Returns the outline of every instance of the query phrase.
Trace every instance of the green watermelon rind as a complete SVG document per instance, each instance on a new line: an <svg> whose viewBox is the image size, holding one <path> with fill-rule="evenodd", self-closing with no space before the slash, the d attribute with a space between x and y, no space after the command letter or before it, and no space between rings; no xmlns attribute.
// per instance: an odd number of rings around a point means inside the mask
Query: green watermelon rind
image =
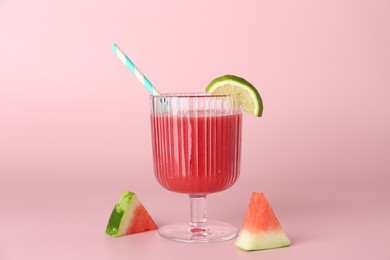
<svg viewBox="0 0 390 260"><path fill-rule="evenodd" d="M283 231L275 232L264 232L256 234L252 234L246 230L241 230L239 236L236 241L235 245L240 248L247 251L261 250L285 247L289 246L292 243Z"/></svg>
<svg viewBox="0 0 390 260"><path fill-rule="evenodd" d="M109 236L117 237L125 235L130 222L134 214L134 210L140 203L138 199L135 194L136 193L126 191L122 193L120 198L116 204L112 212L108 222L106 230L106 234L111 235Z"/></svg>

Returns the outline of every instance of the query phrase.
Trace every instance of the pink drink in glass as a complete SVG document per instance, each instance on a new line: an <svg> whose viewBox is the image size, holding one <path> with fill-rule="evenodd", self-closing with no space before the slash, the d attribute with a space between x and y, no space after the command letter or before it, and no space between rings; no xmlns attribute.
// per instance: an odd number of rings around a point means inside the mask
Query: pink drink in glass
<svg viewBox="0 0 390 260"><path fill-rule="evenodd" d="M241 114L235 114L212 116L193 115L189 116L176 116L172 117L156 115L152 115L151 119L153 132L152 133L155 170L156 177L160 184L167 189L176 192L197 195L218 192L227 189L236 181L239 175L240 160L241 130Z"/></svg>

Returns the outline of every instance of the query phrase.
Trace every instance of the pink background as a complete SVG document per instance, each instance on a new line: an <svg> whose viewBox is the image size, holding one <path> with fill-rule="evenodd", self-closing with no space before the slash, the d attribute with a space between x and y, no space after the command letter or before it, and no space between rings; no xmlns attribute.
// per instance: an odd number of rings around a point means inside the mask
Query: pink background
<svg viewBox="0 0 390 260"><path fill-rule="evenodd" d="M390 4L389 0L271 1L244 0L158 1L101 0L69 1L38 0L34 1L0 0L0 259L180 259L339 259L390 259L388 247L390 228L390 101ZM188 200L186 196L168 192L158 185L153 176L150 134L148 93L109 49L115 41L162 92L183 91L202 91L211 79L229 73L245 77L259 89L264 101L264 116L258 119L245 114L244 122L241 178L230 190L208 196L208 217L240 225L252 191L264 191L294 245L288 248L247 253L236 248L233 241L201 246L180 244L162 240L155 231L116 239L105 236L105 227L113 206L123 190L135 191L159 226L188 219Z"/></svg>

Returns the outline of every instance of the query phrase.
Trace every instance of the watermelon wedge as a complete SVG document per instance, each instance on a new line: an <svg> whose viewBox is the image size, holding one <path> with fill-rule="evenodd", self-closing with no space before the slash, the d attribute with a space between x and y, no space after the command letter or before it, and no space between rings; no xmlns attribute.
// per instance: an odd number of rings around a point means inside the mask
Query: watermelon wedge
<svg viewBox="0 0 390 260"><path fill-rule="evenodd" d="M249 204L240 232L236 240L235 245L240 248L247 251L254 250L259 250L283 247L290 245L291 243L289 239L284 232L281 226L268 201L263 193L253 192Z"/></svg>
<svg viewBox="0 0 390 260"><path fill-rule="evenodd" d="M126 191L121 194L121 196L114 208L109 219L106 230L106 234L114 237L118 237L142 232L157 229L157 226L143 205L138 199L135 193Z"/></svg>

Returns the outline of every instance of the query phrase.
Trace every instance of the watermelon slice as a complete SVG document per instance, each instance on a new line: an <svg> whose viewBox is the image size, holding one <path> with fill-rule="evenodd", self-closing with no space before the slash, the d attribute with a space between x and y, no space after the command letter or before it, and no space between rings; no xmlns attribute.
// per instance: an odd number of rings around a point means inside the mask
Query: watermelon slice
<svg viewBox="0 0 390 260"><path fill-rule="evenodd" d="M157 226L145 208L142 204L138 199L135 193L126 191L121 194L121 196L114 208L111 214L106 230L106 234L114 237L118 237L142 232L157 229Z"/></svg>
<svg viewBox="0 0 390 260"><path fill-rule="evenodd" d="M264 193L253 192L250 201L240 232L236 240L235 245L244 250L259 250L283 247L290 245L291 242L284 232L278 220L264 194Z"/></svg>

